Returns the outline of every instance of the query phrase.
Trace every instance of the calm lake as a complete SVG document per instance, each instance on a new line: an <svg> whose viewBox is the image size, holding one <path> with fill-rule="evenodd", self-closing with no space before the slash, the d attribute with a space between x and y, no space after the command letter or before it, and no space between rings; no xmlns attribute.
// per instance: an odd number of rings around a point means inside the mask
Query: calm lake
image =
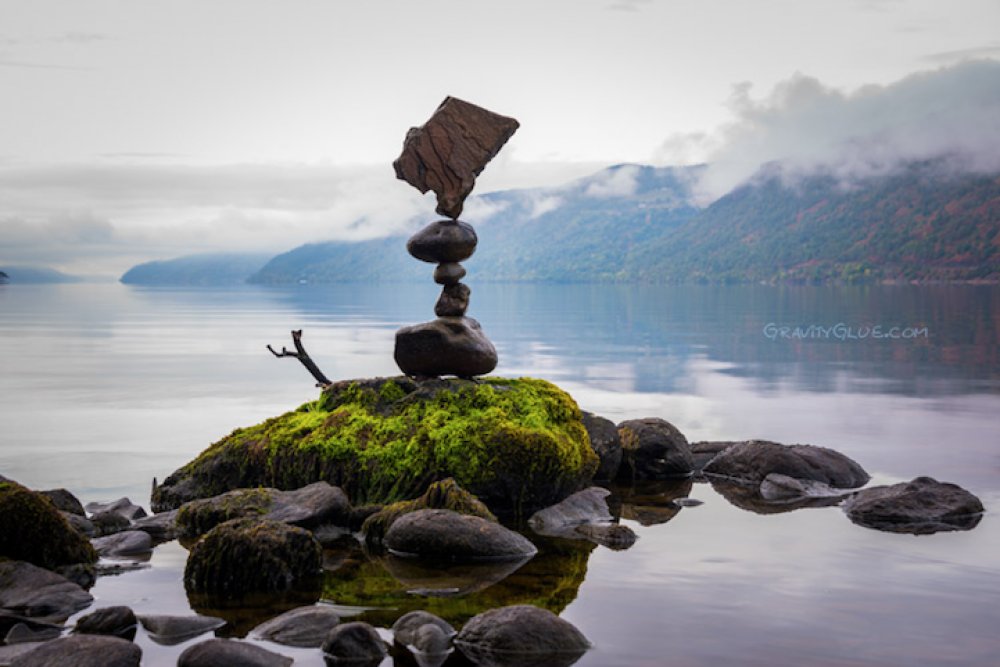
<svg viewBox="0 0 1000 667"><path fill-rule="evenodd" d="M396 563L370 560L348 546L328 554L329 571L323 597L383 628L410 608L435 609L459 622L488 607L527 601L548 606L579 628L595 645L576 665L596 667L672 665L996 665L1000 652L1000 380L1000 288L972 286L772 287L688 287L476 284L468 315L478 318L500 353L499 375L544 377L572 393L582 408L614 420L661 416L676 425L690 441L759 439L830 446L859 461L880 485L924 475L959 484L980 497L988 511L973 530L920 536L879 532L852 524L837 506L763 515L738 508L706 482L616 490L624 522L640 536L635 546L623 552L581 543L547 545L517 572L469 574L469 592L456 598L424 597L414 589L434 573L401 571ZM148 508L152 478L162 479L234 428L256 423L316 398L312 380L295 360L272 358L264 345L290 346L289 330L302 328L307 350L332 380L398 374L391 356L395 329L431 318L437 290L428 285L342 285L298 288L156 289L115 285L0 286L0 473L35 489L67 487L85 503L127 496ZM180 583L186 551L175 542L156 549L149 569L98 580L94 605L128 604L138 613L219 613L190 604ZM145 666L173 665L185 645L161 647L139 630ZM305 665L323 665L319 652L262 644ZM238 636L264 618L232 613L225 636ZM684 495L705 503L677 510L669 500Z"/></svg>

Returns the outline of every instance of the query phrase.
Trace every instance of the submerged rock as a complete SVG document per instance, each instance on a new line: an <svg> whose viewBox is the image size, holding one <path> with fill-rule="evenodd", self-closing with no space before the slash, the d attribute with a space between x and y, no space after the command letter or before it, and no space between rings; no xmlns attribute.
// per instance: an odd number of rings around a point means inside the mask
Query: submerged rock
<svg viewBox="0 0 1000 667"><path fill-rule="evenodd" d="M865 489L858 492L844 503L843 508L851 521L859 525L883 531L918 534L929 534L941 531L970 530L978 524L984 511L981 500L958 485L940 482L929 477L917 477L909 482Z"/></svg>
<svg viewBox="0 0 1000 667"><path fill-rule="evenodd" d="M147 516L145 510L140 506L134 504L126 497L124 497L109 503L101 503L93 502L89 503L85 506L87 511L94 515L110 512L121 516L131 522Z"/></svg>
<svg viewBox="0 0 1000 667"><path fill-rule="evenodd" d="M769 474L776 473L800 480L813 480L838 488L857 488L867 483L870 477L859 464L843 454L831 449L809 445L785 445L767 441L751 440L728 447L712 459L704 468L704 474L725 477L758 486Z"/></svg>
<svg viewBox="0 0 1000 667"><path fill-rule="evenodd" d="M14 561L2 561L0 565L0 607L7 609L36 620L48 623L61 623L74 613L86 607L93 601L93 597L82 588L60 575L26 562Z"/></svg>
<svg viewBox="0 0 1000 667"><path fill-rule="evenodd" d="M178 510L176 521L177 530L182 536L191 537L201 535L225 521L241 518L258 518L281 522L303 527L313 527L325 522L342 525L346 524L350 506L346 493L324 481L320 481L293 491L282 491L270 488L237 489L214 497L188 502Z"/></svg>
<svg viewBox="0 0 1000 667"><path fill-rule="evenodd" d="M132 609L127 606L112 606L99 609L78 619L74 629L75 634L94 634L119 636L130 640L133 639L138 621Z"/></svg>
<svg viewBox="0 0 1000 667"><path fill-rule="evenodd" d="M627 480L660 479L689 475L693 472L694 466L688 443L684 435L669 422L658 418L646 418L625 421L618 425L623 451L623 461L618 473L618 478Z"/></svg>
<svg viewBox="0 0 1000 667"><path fill-rule="evenodd" d="M65 666L80 667L139 667L142 655L141 649L130 641L115 637L96 635L72 635L45 643L12 661L12 667L61 667Z"/></svg>
<svg viewBox="0 0 1000 667"><path fill-rule="evenodd" d="M547 610L529 605L516 605L491 610L478 615L467 622L454 641L462 652L477 664L518 665L568 665L574 662L590 648L590 643L576 627Z"/></svg>
<svg viewBox="0 0 1000 667"><path fill-rule="evenodd" d="M447 640L457 634L453 627L447 622L434 614L421 610L416 610L403 615L392 625L393 641L403 647L416 646L420 650L426 652L435 652L431 649L441 647L427 645L417 634L420 629L429 626L436 627ZM417 646L418 642L424 646Z"/></svg>
<svg viewBox="0 0 1000 667"><path fill-rule="evenodd" d="M204 593L219 594L235 597L253 592L269 592L290 590L315 580L321 569L321 547L314 537L304 529L269 520L238 519L223 523L211 530L195 544L187 560L184 575L185 588L190 593Z"/></svg>
<svg viewBox="0 0 1000 667"><path fill-rule="evenodd" d="M358 666L377 665L388 655L387 646L373 626L363 622L349 622L335 627L331 630L322 645L323 652L340 662Z"/></svg>
<svg viewBox="0 0 1000 667"><path fill-rule="evenodd" d="M322 605L313 605L294 609L284 613L254 628L250 634L276 643L297 647L314 648L320 647L332 628L340 622L339 614L331 607Z"/></svg>
<svg viewBox="0 0 1000 667"><path fill-rule="evenodd" d="M116 534L95 539L92 543L98 554L103 557L123 557L149 553L152 549L152 538L147 532L128 530Z"/></svg>
<svg viewBox="0 0 1000 667"><path fill-rule="evenodd" d="M554 505L538 511L529 518L528 525L536 532L544 535L565 537L572 534L577 526L587 523L611 522L612 518L606 499L612 493L603 487L589 487L570 496Z"/></svg>
<svg viewBox="0 0 1000 667"><path fill-rule="evenodd" d="M25 561L49 569L79 563L94 563L97 559L97 555L87 538L71 526L60 512L47 497L32 491L13 481L0 482L0 556L17 561Z"/></svg>
<svg viewBox="0 0 1000 667"><path fill-rule="evenodd" d="M612 523L604 524L584 524L576 527L574 531L577 535L613 550L624 550L629 548L637 541L638 537L632 529L624 525Z"/></svg>
<svg viewBox="0 0 1000 667"><path fill-rule="evenodd" d="M430 380L418 383L404 377L339 382L325 389L320 400L251 428L238 429L166 479L154 492L153 503L156 510L172 509L194 498L210 497L237 488L265 486L294 489L322 479L341 487L355 504L382 503L419 496L431 481L450 477L500 515L525 515L558 501L589 483L599 462L590 447L578 406L569 395L548 382L534 379Z"/></svg>
<svg viewBox="0 0 1000 667"><path fill-rule="evenodd" d="M497 523L476 516L464 515L448 510L425 509L409 513L396 520L389 529L384 540L387 548L394 553L401 555L440 559L456 562L514 560L536 553L537 549L527 539Z"/></svg>
<svg viewBox="0 0 1000 667"><path fill-rule="evenodd" d="M446 316L427 322L401 328L397 331L394 356L397 365L407 376L430 377L449 375L467 378L488 374L496 367L498 360L496 350L475 319L463 316ZM458 279L444 284L458 283Z"/></svg>
<svg viewBox="0 0 1000 667"><path fill-rule="evenodd" d="M845 497L853 492L842 489L836 489L825 483L807 479L798 479L777 473L771 473L764 478L758 489L763 500L775 502L788 501L794 502L812 498L821 498L828 499Z"/></svg>
<svg viewBox="0 0 1000 667"><path fill-rule="evenodd" d="M180 616L174 615L142 615L137 618L144 628L157 643L168 645L175 645L197 636L214 630L226 625L226 620L214 616L193 615Z"/></svg>
<svg viewBox="0 0 1000 667"><path fill-rule="evenodd" d="M185 649L178 658L177 667L221 667L225 666L242 667L288 667L294 663L292 659L249 643L227 639L215 638L198 643Z"/></svg>

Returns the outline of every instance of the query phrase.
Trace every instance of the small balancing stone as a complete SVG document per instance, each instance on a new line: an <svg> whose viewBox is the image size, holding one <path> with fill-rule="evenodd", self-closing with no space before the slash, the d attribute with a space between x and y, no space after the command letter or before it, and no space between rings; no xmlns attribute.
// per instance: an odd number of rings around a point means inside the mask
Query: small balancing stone
<svg viewBox="0 0 1000 667"><path fill-rule="evenodd" d="M469 258L475 251L478 239L472 226L464 222L456 220L441 220L429 224L414 234L407 242L407 250L414 257L422 261L434 263L457 263Z"/></svg>

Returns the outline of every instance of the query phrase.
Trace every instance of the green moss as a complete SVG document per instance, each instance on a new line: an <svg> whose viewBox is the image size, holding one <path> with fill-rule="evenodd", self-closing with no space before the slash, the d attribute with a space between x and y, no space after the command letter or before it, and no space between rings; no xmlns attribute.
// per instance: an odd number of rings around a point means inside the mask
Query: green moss
<svg viewBox="0 0 1000 667"><path fill-rule="evenodd" d="M97 554L88 540L73 528L59 512L48 498L13 482L0 482L0 555L16 560L26 561L48 569L79 563L94 563L97 559Z"/></svg>
<svg viewBox="0 0 1000 667"><path fill-rule="evenodd" d="M154 508L171 509L192 498L210 496L240 487L265 486L288 489L321 480L343 487L355 504L392 502L419 496L430 483L450 477L499 513L520 515L559 500L588 482L599 463L591 448L578 406L568 394L544 380L490 378L477 382L457 379L428 381L418 384L404 377L338 383L325 390L319 400L256 426L235 431L169 478L154 493Z"/></svg>
<svg viewBox="0 0 1000 667"><path fill-rule="evenodd" d="M403 515L421 509L448 509L463 514L478 516L491 521L496 521L496 518L483 503L459 486L451 477L431 484L422 496L416 499L390 504L366 519L361 529L365 536L365 540L369 547L378 548L384 536L394 521Z"/></svg>
<svg viewBox="0 0 1000 667"><path fill-rule="evenodd" d="M249 518L266 514L272 505L272 497L269 489L260 488L256 489L238 489L217 497L192 501L181 507L176 517L176 524L180 535L184 537L194 537L204 534L216 526L232 519Z"/></svg>

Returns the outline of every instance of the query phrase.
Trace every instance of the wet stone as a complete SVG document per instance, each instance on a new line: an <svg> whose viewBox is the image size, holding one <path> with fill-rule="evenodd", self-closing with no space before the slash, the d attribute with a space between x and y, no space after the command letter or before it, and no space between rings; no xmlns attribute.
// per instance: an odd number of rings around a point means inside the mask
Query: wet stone
<svg viewBox="0 0 1000 667"><path fill-rule="evenodd" d="M431 223L413 235L407 243L407 250L414 257L422 261L434 263L451 262L460 262L470 257L474 253L478 239L473 227L467 223L455 220L442 220Z"/></svg>
<svg viewBox="0 0 1000 667"><path fill-rule="evenodd" d="M457 283L450 285L445 285L435 305L434 312L439 317L447 317L451 316L458 317L463 316L468 308L471 291L469 287L462 283Z"/></svg>
<svg viewBox="0 0 1000 667"><path fill-rule="evenodd" d="M436 283L444 285L454 285L459 283L466 274L466 269L459 264L452 262L440 263L435 269L433 276Z"/></svg>

